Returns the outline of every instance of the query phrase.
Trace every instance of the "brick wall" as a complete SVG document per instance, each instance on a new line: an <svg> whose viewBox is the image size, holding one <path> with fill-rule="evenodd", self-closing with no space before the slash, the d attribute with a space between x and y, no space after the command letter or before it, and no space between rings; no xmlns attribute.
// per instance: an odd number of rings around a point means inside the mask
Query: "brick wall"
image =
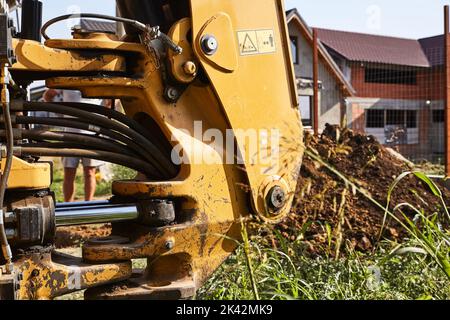
<svg viewBox="0 0 450 320"><path fill-rule="evenodd" d="M357 96L371 98L399 99L438 100L442 99L444 74L441 68L427 69L423 69L418 71L417 85L394 84L365 83L365 67L358 63L353 63L351 67L352 69L352 84L357 92Z"/></svg>

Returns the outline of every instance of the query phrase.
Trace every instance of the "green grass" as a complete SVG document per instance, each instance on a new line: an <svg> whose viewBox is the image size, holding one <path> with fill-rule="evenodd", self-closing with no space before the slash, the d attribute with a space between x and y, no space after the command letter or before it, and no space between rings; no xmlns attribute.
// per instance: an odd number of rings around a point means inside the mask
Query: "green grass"
<svg viewBox="0 0 450 320"><path fill-rule="evenodd" d="M283 243L284 250L273 250L264 245L262 239L255 238L252 242L250 255L260 299L339 300L397 300L434 299L445 300L450 299L450 290L449 281L432 259L422 253L407 253L397 250L398 254L390 252L395 249L395 245L387 242L373 254L364 254L353 251L347 251L345 257L337 260L324 257L314 258L309 257L303 252L301 243ZM198 293L196 299L219 300L241 300L254 299L254 293L246 261L244 248L240 246L236 253L224 264ZM414 241L408 245L414 246Z"/></svg>
<svg viewBox="0 0 450 320"><path fill-rule="evenodd" d="M250 238L243 232L244 241L227 261L197 293L196 299L217 300L275 299L324 300L406 300L427 299L446 300L450 299L450 283L446 267L449 260L450 250L450 233L446 226L450 223L444 200L436 186L422 175L415 173L418 178L429 184L431 190L436 196L436 200L443 203L442 212L425 212L417 210L415 219L406 219L404 226L411 236L401 244L382 240L375 251L365 254L352 250L350 244L342 243L342 252L338 259L331 256L311 257L306 252L305 244L300 236L296 242L287 241L282 237L278 237L278 249L273 249L263 237L255 236ZM114 170L114 179L133 179L136 172L115 165ZM62 194L62 169L55 171L55 183L53 188L59 198ZM387 209L386 214L396 218L409 204ZM97 195L109 195L111 185L107 183L100 183L97 191ZM83 196L82 175L77 178L77 195ZM145 268L145 260L133 261L134 267ZM389 192L387 199L395 192L395 187L402 177L398 178ZM63 297L67 299L82 299L82 293ZM330 248L334 247L335 243L329 243ZM346 177L337 175L341 180Z"/></svg>
<svg viewBox="0 0 450 320"><path fill-rule="evenodd" d="M334 300L450 300L450 292L450 217L445 199L436 184L420 172L406 172L395 180L387 195L387 205L384 209L386 216L397 220L407 232L410 237L400 244L381 240L375 251L365 254L352 250L350 245L346 245L343 253L337 258L331 258L327 255L315 258L310 257L305 251L301 236L297 242L290 242L275 233L279 242L277 250L270 248L266 239L257 236L248 241L244 232L244 243L238 247L237 252L224 264L198 293L197 299L241 300L258 298L265 299ZM404 203L392 208L389 201L399 182L410 175L415 175L417 179L425 183L441 205L438 212L427 212L415 208L412 204ZM351 186L351 182L316 155L310 154L311 158L325 165L342 181ZM384 207L361 190L356 189L382 209ZM414 219L410 217L411 212L415 213ZM409 215L404 212L409 209ZM329 243L330 248L334 245Z"/></svg>

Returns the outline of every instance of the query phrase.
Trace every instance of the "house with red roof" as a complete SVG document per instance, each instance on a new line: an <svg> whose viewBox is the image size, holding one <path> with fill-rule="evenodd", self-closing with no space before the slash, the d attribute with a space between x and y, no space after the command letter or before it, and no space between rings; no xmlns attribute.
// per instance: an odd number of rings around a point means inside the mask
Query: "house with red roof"
<svg viewBox="0 0 450 320"><path fill-rule="evenodd" d="M321 60L319 76L321 82L319 120L321 130L325 123L337 124L344 119L349 127L356 131L375 136L381 143L393 147L409 158L416 160L436 160L444 154L444 37L439 36L422 39L409 39L316 28L320 44ZM301 17L296 9L287 13L294 63L299 84L312 76L312 31ZM299 90L302 116L309 117L307 99L301 96L307 93L300 85Z"/></svg>

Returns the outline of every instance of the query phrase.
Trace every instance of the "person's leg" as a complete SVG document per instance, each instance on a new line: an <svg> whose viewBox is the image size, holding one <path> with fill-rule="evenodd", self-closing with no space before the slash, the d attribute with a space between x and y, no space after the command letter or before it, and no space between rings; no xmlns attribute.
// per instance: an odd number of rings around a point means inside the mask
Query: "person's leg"
<svg viewBox="0 0 450 320"><path fill-rule="evenodd" d="M84 167L85 190L85 201L92 201L94 197L96 189L97 184L96 181L96 172L97 168L95 167L85 166L87 167Z"/></svg>
<svg viewBox="0 0 450 320"><path fill-rule="evenodd" d="M64 179L63 188L64 198L65 202L73 202L75 197L75 181L77 169L75 168L64 168Z"/></svg>
<svg viewBox="0 0 450 320"><path fill-rule="evenodd" d="M63 186L64 202L73 202L75 197L75 181L77 169L80 159L78 158L63 158L62 161L64 168L64 179Z"/></svg>

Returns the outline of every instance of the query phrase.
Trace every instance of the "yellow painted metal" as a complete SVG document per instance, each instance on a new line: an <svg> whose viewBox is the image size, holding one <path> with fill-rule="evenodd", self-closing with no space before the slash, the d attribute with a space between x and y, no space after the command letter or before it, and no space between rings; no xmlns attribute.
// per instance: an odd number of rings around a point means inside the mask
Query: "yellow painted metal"
<svg viewBox="0 0 450 320"><path fill-rule="evenodd" d="M245 167L248 177L255 209L260 215L267 216L264 194L268 191L264 189L264 181L271 176L280 177L288 187L286 191L291 201L300 172L301 159L304 149L297 100L297 95L288 42L283 0L273 0L244 1L238 0L223 1L191 0L193 28L195 42L194 49L199 57L217 95L224 109L231 127L235 129L248 130L277 130L282 140L279 163L269 174L262 172L261 166L246 162ZM209 60L215 61L219 67L229 48L234 48L234 53L243 51L237 40L237 32L256 32L260 30L273 30L274 53L259 53L258 43L248 44L249 51L253 51L252 55L239 55L236 70L232 73L227 73L210 64ZM231 20L232 30L223 29L223 32L234 32L232 37L220 36L219 47L216 60L216 55L206 58L201 49L201 40L204 36L213 32L220 34L220 27L213 28L214 17L227 13ZM239 148L247 155L251 153L250 146L244 142L240 142ZM291 209L287 205L283 210L285 214ZM272 150L270 140L266 149ZM234 60L234 54L230 54L230 60ZM256 159L260 155L253 155Z"/></svg>
<svg viewBox="0 0 450 320"><path fill-rule="evenodd" d="M194 34L197 34L197 44L198 48L195 48L197 55L201 56L204 62L208 62L216 68L223 72L227 73L235 71L238 66L238 50L235 34L230 16L223 12L217 11L217 13L212 16L206 21L204 23L199 31L194 31ZM218 41L218 50L212 55L204 54L200 47L200 43L203 39L204 36L212 36ZM195 13L193 17L197 20L197 14ZM195 19L193 23L198 23ZM192 5L196 5L194 1Z"/></svg>
<svg viewBox="0 0 450 320"><path fill-rule="evenodd" d="M126 262L98 265L91 265L82 263L81 259L58 253L31 253L21 258L15 262L15 271L22 276L19 282L20 288L18 292L18 299L23 300L45 300L52 299L73 292L104 284L116 282L127 279L131 276L132 270L131 261Z"/></svg>
<svg viewBox="0 0 450 320"><path fill-rule="evenodd" d="M168 34L169 37L183 49L182 54L178 54L172 51L168 51L168 59L170 63L172 73L176 79L178 81L182 83L189 83L193 81L197 73L196 71L186 72L185 67L186 63L197 63L197 60L194 54L192 47L189 42L188 37L189 33L191 30L191 21L189 18L185 18L174 24Z"/></svg>
<svg viewBox="0 0 450 320"><path fill-rule="evenodd" d="M46 41L45 46L50 48L62 50L96 50L100 49L105 50L112 50L118 52L146 52L147 49L143 46L139 44L135 43L116 41L104 37L100 40L98 39L51 39Z"/></svg>
<svg viewBox="0 0 450 320"><path fill-rule="evenodd" d="M29 163L19 158L15 157L14 156L13 160L10 177L8 181L8 189L47 189L51 186L52 168L51 163ZM1 169L3 173L3 171L6 163L5 159L1 159Z"/></svg>
<svg viewBox="0 0 450 320"><path fill-rule="evenodd" d="M113 194L137 200L158 199L174 199L177 204L177 225L154 229L133 224L114 230L119 235L129 237L131 243L102 245L86 244L83 248L84 261L91 263L107 263L111 261L126 261L137 258L148 258L149 264L145 277L152 278L160 275L159 270L173 270L169 257L182 257L190 276L198 288L233 251L237 245L232 239L240 239L241 223L256 213L268 222L277 221L288 213L298 177L303 153L302 132L297 104L297 95L290 57L288 37L282 0L231 0L225 1L191 0L192 18L193 59L200 62L210 82L196 78L191 84L178 74L178 81L184 85L189 84L177 102L169 103L162 97L166 86L157 62L145 46L137 43L129 44L108 38L98 39L50 40L45 44L57 52L74 49L78 52L94 50L108 51L112 55L133 55L134 77L75 76L81 66L67 61L63 67L75 72L69 76L46 79L47 87L80 90L86 98L108 97L120 99L127 115L132 118L142 118L143 114L154 120L166 138L183 159L178 176L170 181L117 181L113 183ZM225 162L223 156L227 152L225 143L219 150L213 145L214 139L205 134L209 130L225 138L230 130L234 131L279 132L280 154L275 165L269 167L251 159L258 158L261 154L251 154L252 148L247 139L237 142L242 154L249 155L242 165ZM282 187L288 196L287 205L280 211L272 213L265 200L272 188L277 186ZM205 35L213 35L219 42L218 52L209 56L202 52L201 41ZM175 41L187 45L184 41L187 20L176 23L171 34ZM176 58L172 55L172 76L180 72L181 59L191 59L184 56ZM172 272L165 280L174 283L185 278L186 273ZM245 44L246 32L253 32L263 38L261 44L251 35L247 36L254 44ZM258 136L269 150L276 149L273 140ZM42 65L50 63L45 54L41 57ZM24 268L28 272L35 265L29 265ZM41 296L50 296L47 291ZM86 62L90 59L81 57Z"/></svg>
<svg viewBox="0 0 450 320"><path fill-rule="evenodd" d="M78 52L50 48L35 41L13 39L13 46L18 61L13 65L12 70L40 71L44 72L59 71L76 71L81 72L98 71L121 72L125 71L125 60L122 56L115 54L107 54L98 56L88 57Z"/></svg>

